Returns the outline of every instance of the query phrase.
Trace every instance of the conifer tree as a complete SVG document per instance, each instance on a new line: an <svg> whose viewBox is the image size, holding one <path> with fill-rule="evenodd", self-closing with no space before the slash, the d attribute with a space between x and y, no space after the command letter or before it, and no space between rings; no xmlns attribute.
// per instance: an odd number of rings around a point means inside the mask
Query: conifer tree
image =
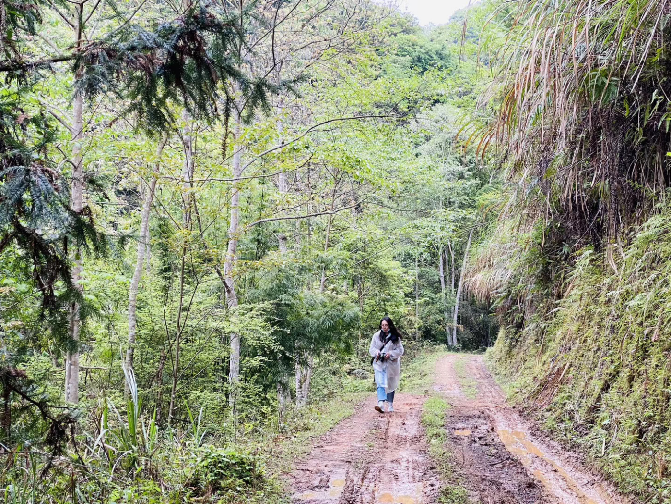
<svg viewBox="0 0 672 504"><path fill-rule="evenodd" d="M78 399L78 343L81 324L82 293L79 284L82 272L81 253L89 249L105 254L106 240L95 228L91 210L85 205L86 179L82 158L82 142L84 135L83 109L86 100L105 95L114 97L139 127L151 133L168 130L173 122L175 110L183 107L194 117L213 120L220 115L219 104L228 102L230 83L234 82L246 100L250 112L267 104L267 94L274 88L263 78L250 79L241 72L238 48L245 43L235 25L233 15L224 8L195 2L185 4L183 12L174 12L172 21L160 22L157 18L154 29L133 22L137 11L121 12L100 1L91 7L85 1L44 3L39 2L3 3L1 17L6 20L1 37L0 73L4 74L7 91L0 105L0 234L0 253L12 245L23 250L34 264L34 280L52 320L59 320L52 326L67 349L66 374L66 401L76 403ZM46 105L37 108L29 97L37 82L67 63L73 77L72 121L68 121ZM41 34L43 19L58 17L72 30L75 41L62 51L55 46L36 49L31 43L31 37ZM57 121L71 133L70 172L60 170L52 148L59 126ZM109 25L103 35L96 37L87 22L102 9L108 9ZM256 6L254 1L245 9L235 12L236 20L251 14ZM64 314L69 308L71 320L65 325ZM229 109L226 105L221 112L227 117ZM62 329L69 325L69 335Z"/></svg>

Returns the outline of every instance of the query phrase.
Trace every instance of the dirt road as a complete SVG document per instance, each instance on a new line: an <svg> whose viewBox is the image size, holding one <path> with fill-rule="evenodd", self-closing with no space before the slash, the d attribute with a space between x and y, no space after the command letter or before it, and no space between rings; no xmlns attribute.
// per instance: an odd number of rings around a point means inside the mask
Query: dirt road
<svg viewBox="0 0 672 504"><path fill-rule="evenodd" d="M566 453L557 445L534 434L531 425L506 404L503 394L487 370L480 356L448 354L437 360L433 392L442 395L450 405L447 422L448 445L462 486L467 489L471 501L485 503L626 504L607 485L581 467L576 457ZM426 504L437 502L442 482L426 450L420 418L425 397L399 393L395 401L395 413L381 415L374 410L375 396L361 404L353 416L341 423L318 441L309 455L298 464L288 478L292 491L292 502L308 504L375 504L379 503Z"/></svg>

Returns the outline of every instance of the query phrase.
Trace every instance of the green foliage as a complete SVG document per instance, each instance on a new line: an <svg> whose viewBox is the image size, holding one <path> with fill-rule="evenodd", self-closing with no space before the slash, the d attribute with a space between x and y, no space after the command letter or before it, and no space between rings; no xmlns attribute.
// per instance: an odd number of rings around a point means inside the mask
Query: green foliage
<svg viewBox="0 0 672 504"><path fill-rule="evenodd" d="M584 1L565 0L519 4L506 53L507 63L501 77L502 108L485 136L506 142L513 159L508 171L522 190L518 201L531 209L534 215L545 213L545 219L563 224L565 240L574 251L589 243L599 248L604 237L612 239L631 225L641 223L641 216L648 213L670 185L669 133L670 113L670 41L666 34L670 25L670 5L656 1L612 2L597 10L586 10Z"/></svg>
<svg viewBox="0 0 672 504"><path fill-rule="evenodd" d="M670 260L670 218L665 202L660 211L632 232L627 246L620 251L617 244L600 255L588 246L580 252L563 285L563 295L556 303L537 305L538 315L525 320L522 327L513 325L503 329L490 356L496 370L510 382L515 397L534 406L545 425L559 436L581 447L601 469L625 491L647 499L658 499L669 490L669 437L670 301L669 282Z"/></svg>
<svg viewBox="0 0 672 504"><path fill-rule="evenodd" d="M457 117L475 105L478 88L477 34L460 44L461 25L424 31L393 11L373 3L314 4L247 2L241 13L236 5L174 4L149 1L137 12L112 2L86 3L78 13L73 3L57 3L33 13L32 7L8 21L0 72L11 68L0 106L0 369L25 374L23 385L10 393L11 431L3 440L15 458L0 473L0 484L8 499L50 502L279 502L281 491L274 479L310 441L349 415L371 388L368 343L382 316L389 313L401 330L406 346L404 390L424 390L429 386L435 351L424 340L443 340L447 311L455 304L455 292L441 291L436 262L450 242L458 271L469 228L475 223L481 192L491 185L485 163L459 147ZM18 392L62 409L62 358L76 346L79 351L81 396L77 411L68 410L70 443L51 464L45 435L51 423ZM72 213L68 188L73 154L82 148L85 211ZM129 345L129 283L141 273L137 299L133 369L119 366ZM295 370L313 364L310 396L305 409L292 407ZM93 252L83 255L82 294L69 292L71 256L76 248ZM67 340L69 306L74 301L81 303L83 324L78 346ZM84 92L84 140L73 142L72 96ZM238 240L231 267L238 303L231 303L221 275L232 239ZM232 334L240 335L240 377L233 387L229 380ZM142 243L141 222L150 187L155 187L149 215L149 243ZM244 177L233 184L231 159L242 153ZM239 229L230 230L234 194L238 194ZM474 324L462 342L483 340ZM55 310L40 310L39 300L46 295ZM84 36L71 28L81 20ZM244 120L237 123L236 105Z"/></svg>
<svg viewBox="0 0 672 504"><path fill-rule="evenodd" d="M257 465L257 461L251 455L230 450L214 449L206 446L199 454L198 460L195 471L187 482L187 486L196 489L202 494L218 493L231 491L236 493L259 486L263 479L263 475Z"/></svg>

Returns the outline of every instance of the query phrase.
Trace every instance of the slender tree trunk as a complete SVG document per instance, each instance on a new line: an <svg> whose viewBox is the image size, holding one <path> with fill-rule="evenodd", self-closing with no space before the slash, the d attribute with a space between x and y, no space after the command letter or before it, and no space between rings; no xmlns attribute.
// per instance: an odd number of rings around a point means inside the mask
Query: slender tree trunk
<svg viewBox="0 0 672 504"><path fill-rule="evenodd" d="M12 390L7 382L8 378L6 376L1 384L3 401L3 413L0 422L0 427L6 439L10 439L11 433L11 425L12 421L11 416L11 398ZM0 453L5 453L5 447L0 448ZM5 371L11 373L12 371L8 369Z"/></svg>
<svg viewBox="0 0 672 504"><path fill-rule="evenodd" d="M464 254L462 267L459 278L458 287L456 295L456 301L453 322L453 346L457 346L457 326L459 307L460 298L462 290L463 285L464 273L466 269L467 260L473 232L473 227L470 232L467 244L465 250Z"/></svg>
<svg viewBox="0 0 672 504"><path fill-rule="evenodd" d="M171 393L168 414L168 420L169 424L172 422L176 400L180 362L180 350L182 331L181 320L181 316L184 300L184 282L185 278L186 250L183 249L183 254L181 259L180 278L180 288L178 312L176 327L175 352L175 358L173 362Z"/></svg>
<svg viewBox="0 0 672 504"><path fill-rule="evenodd" d="M286 255L288 249L287 245L288 239L286 233L278 233L278 241L279 249L282 255ZM278 188L280 193L284 194L288 192L288 186L287 177L286 173L280 173L278 179Z"/></svg>
<svg viewBox="0 0 672 504"><path fill-rule="evenodd" d="M239 235L239 215L240 179L242 172L242 158L241 147L236 144L233 159L233 181L230 211L230 221L228 233L228 244L223 273L227 308L232 309L238 307L238 301L233 271L236 258L236 252ZM230 333L230 355L229 378L230 390L228 399L230 407L235 407L235 401L240 369L240 333ZM237 141L241 133L241 112L234 107L234 118L235 124L234 135Z"/></svg>
<svg viewBox="0 0 672 504"><path fill-rule="evenodd" d="M452 246L450 242L448 242L448 249L450 253L451 263L451 294L455 294L455 261L454 252ZM447 253L446 255L446 262L447 260Z"/></svg>
<svg viewBox="0 0 672 504"><path fill-rule="evenodd" d="M162 417L163 385L163 376L165 365L167 358L167 354L164 347L161 352L158 369L157 370L155 382L158 390L156 404L156 423L159 425Z"/></svg>
<svg viewBox="0 0 672 504"><path fill-rule="evenodd" d="M296 405L298 408L302 408L306 406L308 400L310 381L311 374L314 362L312 353L307 358L305 366L297 361L296 365L295 374L296 398Z"/></svg>
<svg viewBox="0 0 672 504"><path fill-rule="evenodd" d="M279 424L283 422L287 406L291 401L291 396L289 382L289 375L285 373L284 366L280 362L280 375L276 383L277 389ZM278 190L280 194L286 194L289 190L289 186L286 173L282 172L278 176ZM278 234L278 244L281 255L286 257L288 249L287 245L288 239L286 235L282 232ZM278 125L279 141L282 144L283 125L281 120Z"/></svg>
<svg viewBox="0 0 672 504"><path fill-rule="evenodd" d="M418 339L419 335L419 281L418 258L418 254L416 250L415 259L415 338Z"/></svg>
<svg viewBox="0 0 672 504"><path fill-rule="evenodd" d="M447 297L446 286L445 270L444 265L444 256L446 252L444 248L440 248L439 253L439 274L441 286L442 294L442 299L444 311L444 324L446 331L447 344L451 344L451 337L449 327L449 313Z"/></svg>
<svg viewBox="0 0 672 504"><path fill-rule="evenodd" d="M450 254L451 285L450 292L451 295L454 299L455 293L455 261L454 252L450 240L447 243L448 250ZM451 331L450 324L447 319L446 325L447 341L448 345L452 345L452 336ZM453 306L451 311L453 316L455 311L455 306ZM448 255L446 252L446 266L447 268Z"/></svg>
<svg viewBox="0 0 672 504"><path fill-rule="evenodd" d="M164 136L157 147L157 160L154 169L154 173L150 180L146 190L146 194L141 213L141 219L140 232L137 250L136 265L129 289L129 307L128 314L129 340L126 358L126 368L133 371L134 352L136 344L137 322L136 310L139 285L141 279L144 262L148 249L150 236L149 229L150 212L154 196L160 168L160 164L159 160L167 140L167 136ZM128 384L126 388L128 391Z"/></svg>
<svg viewBox="0 0 672 504"><path fill-rule="evenodd" d="M276 383L277 390L278 404L278 416L279 424L283 423L286 410L287 406L290 402L291 398L288 378L287 374L281 374Z"/></svg>
<svg viewBox="0 0 672 504"><path fill-rule="evenodd" d="M326 232L324 250L325 255L328 250L333 219L333 214L328 215L328 222ZM332 201L330 207L330 211L333 212L335 207L337 187L338 185L338 180L337 176L334 176L334 188L332 192ZM326 269L323 264L321 275L320 284L320 293L324 293L326 281Z"/></svg>
<svg viewBox="0 0 672 504"><path fill-rule="evenodd" d="M168 414L168 423L172 422L175 410L181 354L181 341L184 330L184 326L182 322L182 315L184 304L186 257L188 250L188 234L191 230L192 193L191 193L194 168L193 143L191 124L191 118L186 111L183 115L185 126L183 132L183 146L185 157L182 176L183 224L183 233L184 233L181 256L180 273L179 302L176 324L175 357L173 364L171 395Z"/></svg>
<svg viewBox="0 0 672 504"><path fill-rule="evenodd" d="M71 161L73 168L71 188L71 208L76 213L81 213L83 206L83 170L82 151L83 129L83 96L78 93L74 96L73 107L73 118L71 134L73 144ZM69 325L69 332L71 349L67 352L66 360L65 399L66 403L78 404L79 398L79 345L81 329L81 318L80 313L81 307L79 301L71 303ZM80 247L76 247L75 251L74 264L71 275L73 287L82 293L81 281L83 266Z"/></svg>

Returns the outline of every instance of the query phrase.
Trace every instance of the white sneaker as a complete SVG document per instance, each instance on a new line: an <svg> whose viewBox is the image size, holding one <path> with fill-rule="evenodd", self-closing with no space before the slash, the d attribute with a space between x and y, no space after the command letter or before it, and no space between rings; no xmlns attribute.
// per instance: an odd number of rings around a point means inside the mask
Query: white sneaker
<svg viewBox="0 0 672 504"><path fill-rule="evenodd" d="M385 402L383 401L378 401L378 403L375 407L374 409L380 413L384 413L383 407Z"/></svg>
<svg viewBox="0 0 672 504"><path fill-rule="evenodd" d="M390 402L389 404L388 402L387 412L394 412L393 404Z"/></svg>

